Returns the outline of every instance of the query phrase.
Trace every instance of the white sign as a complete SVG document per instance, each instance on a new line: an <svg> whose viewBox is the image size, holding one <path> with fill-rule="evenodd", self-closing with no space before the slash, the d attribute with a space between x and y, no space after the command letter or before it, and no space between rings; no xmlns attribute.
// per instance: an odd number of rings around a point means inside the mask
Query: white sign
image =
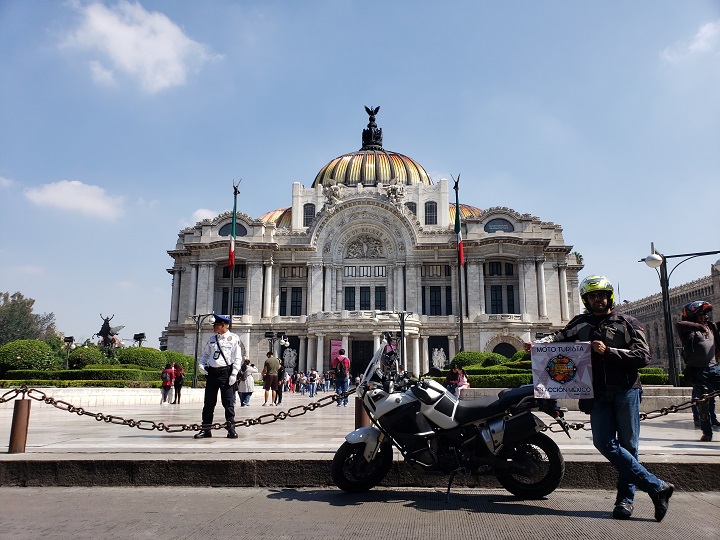
<svg viewBox="0 0 720 540"><path fill-rule="evenodd" d="M563 342L541 343L532 343L531 352L534 394L538 398L569 399L582 399L594 397L592 385L591 349L590 342Z"/></svg>

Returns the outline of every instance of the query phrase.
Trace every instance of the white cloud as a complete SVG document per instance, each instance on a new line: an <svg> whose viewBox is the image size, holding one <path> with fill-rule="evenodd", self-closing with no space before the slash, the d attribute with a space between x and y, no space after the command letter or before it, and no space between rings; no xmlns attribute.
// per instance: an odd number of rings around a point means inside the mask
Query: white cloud
<svg viewBox="0 0 720 540"><path fill-rule="evenodd" d="M12 180L4 177L0 177L0 188L8 188L14 185L16 183Z"/></svg>
<svg viewBox="0 0 720 540"><path fill-rule="evenodd" d="M216 211L208 209L202 209L202 208L195 211L192 215L192 223L194 224L201 221L205 219L211 219L215 218L218 214Z"/></svg>
<svg viewBox="0 0 720 540"><path fill-rule="evenodd" d="M138 80L142 88L149 93L155 93L168 88L185 84L189 73L196 72L207 62L222 57L210 55L206 46L187 37L182 29L161 12L147 12L141 4L122 0L112 7L97 3L76 6L82 17L80 25L68 35L63 45L85 49L101 55L103 60L95 60L89 63L94 81L103 84L113 84L117 72Z"/></svg>
<svg viewBox="0 0 720 540"><path fill-rule="evenodd" d="M39 206L79 212L86 215L112 221L118 218L124 213L123 204L123 197L108 195L102 187L85 184L79 181L60 181L35 188L27 189L24 194L30 201Z"/></svg>
<svg viewBox="0 0 720 540"><path fill-rule="evenodd" d="M702 25L690 43L677 43L672 46L665 49L661 52L661 57L669 63L678 63L690 58L704 54L714 54L720 57L720 20L716 20Z"/></svg>

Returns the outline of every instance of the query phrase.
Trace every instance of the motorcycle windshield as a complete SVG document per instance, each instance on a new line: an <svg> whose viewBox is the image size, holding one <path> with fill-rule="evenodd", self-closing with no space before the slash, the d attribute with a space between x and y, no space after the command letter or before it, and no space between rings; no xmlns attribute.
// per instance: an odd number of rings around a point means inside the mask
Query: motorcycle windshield
<svg viewBox="0 0 720 540"><path fill-rule="evenodd" d="M361 380L361 384L369 382L372 380L382 381L384 377L397 373L398 368L397 361L397 354L384 354L388 347L388 342L384 339L381 345L374 354L367 367ZM387 364L387 358L391 358L391 364ZM390 345L390 350L394 353L394 349Z"/></svg>

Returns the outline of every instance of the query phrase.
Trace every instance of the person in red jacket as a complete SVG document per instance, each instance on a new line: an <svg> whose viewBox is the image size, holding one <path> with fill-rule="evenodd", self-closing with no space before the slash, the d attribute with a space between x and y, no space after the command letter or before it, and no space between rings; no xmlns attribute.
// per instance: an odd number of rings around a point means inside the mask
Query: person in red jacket
<svg viewBox="0 0 720 540"><path fill-rule="evenodd" d="M340 348L338 356L331 362L331 367L334 371L335 375L336 394L342 394L348 391L349 387L350 359L345 354L345 350ZM337 401L337 406L348 406L348 399L346 395L344 398L339 398Z"/></svg>
<svg viewBox="0 0 720 540"><path fill-rule="evenodd" d="M162 392L161 397L161 405L168 405L169 396L174 384L175 374L171 363L167 363L164 370L162 371L161 376L162 383L161 390Z"/></svg>

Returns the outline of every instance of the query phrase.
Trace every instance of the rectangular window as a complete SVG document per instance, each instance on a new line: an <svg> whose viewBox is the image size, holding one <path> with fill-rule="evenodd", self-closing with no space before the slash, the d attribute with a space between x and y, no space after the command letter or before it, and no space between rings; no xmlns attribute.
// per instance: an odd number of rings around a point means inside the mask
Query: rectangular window
<svg viewBox="0 0 720 540"><path fill-rule="evenodd" d="M511 263L505 263L505 275L508 276L512 276L514 275L514 271L513 264Z"/></svg>
<svg viewBox="0 0 720 540"><path fill-rule="evenodd" d="M421 310L423 315L427 314L426 303L426 287L422 285L421 290L421 299L422 297L421 306Z"/></svg>
<svg viewBox="0 0 720 540"><path fill-rule="evenodd" d="M360 310L371 310L371 288L363 285L360 289L360 302L359 306Z"/></svg>
<svg viewBox="0 0 720 540"><path fill-rule="evenodd" d="M452 287L450 286L446 286L445 290L446 298L445 297L446 303L446 313L447 315L451 315L453 314L452 303L453 302L452 295Z"/></svg>
<svg viewBox="0 0 720 540"><path fill-rule="evenodd" d="M244 298L245 294L244 287L234 287L233 310L233 315L244 315Z"/></svg>
<svg viewBox="0 0 720 540"><path fill-rule="evenodd" d="M236 264L234 267L234 278L246 278L246 265L242 264ZM222 277L225 279L230 279L230 271L228 267L224 265Z"/></svg>
<svg viewBox="0 0 720 540"><path fill-rule="evenodd" d="M490 304L491 314L499 314L503 313L502 292L502 286L498 285L491 285L491 299Z"/></svg>
<svg viewBox="0 0 720 540"><path fill-rule="evenodd" d="M449 265L445 265L445 276L448 277L452 275L451 272L451 266Z"/></svg>
<svg viewBox="0 0 720 540"><path fill-rule="evenodd" d="M442 277L442 265L424 265L421 269L421 277Z"/></svg>
<svg viewBox="0 0 720 540"><path fill-rule="evenodd" d="M344 293L345 299L344 305L346 310L350 311L355 310L355 287L345 287Z"/></svg>
<svg viewBox="0 0 720 540"><path fill-rule="evenodd" d="M229 287L222 288L221 312L221 313L225 314L228 313L229 309ZM225 267L225 270L227 270L227 267Z"/></svg>
<svg viewBox="0 0 720 540"><path fill-rule="evenodd" d="M302 287L291 287L291 309L290 316L298 316L302 315Z"/></svg>
<svg viewBox="0 0 720 540"><path fill-rule="evenodd" d="M280 297L279 316L287 316L287 287L281 287L280 292Z"/></svg>
<svg viewBox="0 0 720 540"><path fill-rule="evenodd" d="M513 285L508 285L506 289L507 295L507 313L517 313L515 306L514 289Z"/></svg>
<svg viewBox="0 0 720 540"><path fill-rule="evenodd" d="M347 277L356 277L356 267L354 266L345 266L344 271L344 276Z"/></svg>
<svg viewBox="0 0 720 540"><path fill-rule="evenodd" d="M375 269L375 277L385 277L386 275L386 267L384 266L376 266Z"/></svg>
<svg viewBox="0 0 720 540"><path fill-rule="evenodd" d="M429 315L433 316L442 315L441 286L431 286L429 291L430 311Z"/></svg>
<svg viewBox="0 0 720 540"><path fill-rule="evenodd" d="M372 267L370 266L360 266L359 269L360 274L359 272L360 277L372 277Z"/></svg>
<svg viewBox="0 0 720 540"><path fill-rule="evenodd" d="M490 262L488 263L489 269L489 275L492 276L499 276L501 275L502 267L502 263L500 262Z"/></svg>
<svg viewBox="0 0 720 540"><path fill-rule="evenodd" d="M383 286L375 288L375 310L386 310L386 288Z"/></svg>

